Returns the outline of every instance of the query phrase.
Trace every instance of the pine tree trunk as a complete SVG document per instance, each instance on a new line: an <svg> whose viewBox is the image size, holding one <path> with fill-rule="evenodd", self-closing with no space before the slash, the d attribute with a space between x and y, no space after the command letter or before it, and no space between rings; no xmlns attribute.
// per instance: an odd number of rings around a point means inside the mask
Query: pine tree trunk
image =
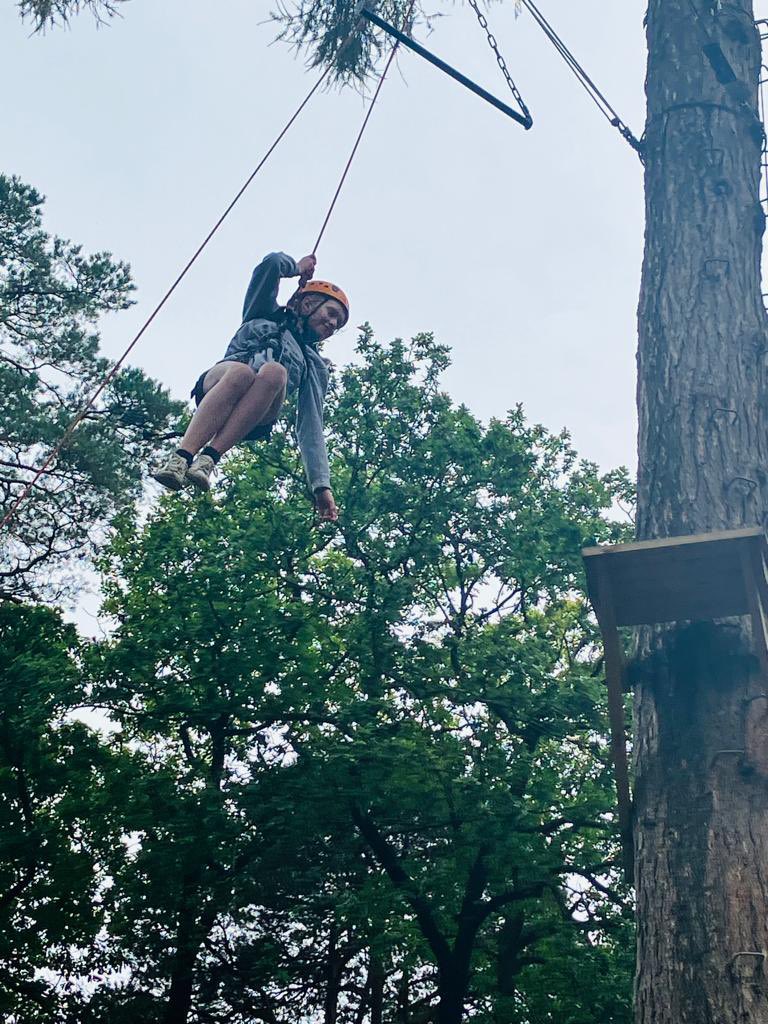
<svg viewBox="0 0 768 1024"><path fill-rule="evenodd" d="M638 534L641 540L765 523L768 504L768 434L763 408L768 358L768 335L761 293L760 258L764 218L759 203L760 133L754 110L761 49L750 0L650 0L648 14L649 67L646 166L646 249L639 317L639 465ZM768 927L768 699L768 680L760 679L744 621L648 629L639 637L635 706L635 831L638 913L637 1024L762 1024L768 1023L768 961ZM739 81L721 85L704 52L706 31L721 47Z"/></svg>

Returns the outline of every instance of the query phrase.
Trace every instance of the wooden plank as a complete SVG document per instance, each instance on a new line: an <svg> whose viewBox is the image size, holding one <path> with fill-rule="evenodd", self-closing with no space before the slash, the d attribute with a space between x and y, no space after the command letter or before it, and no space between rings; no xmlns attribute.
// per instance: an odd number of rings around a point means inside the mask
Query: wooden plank
<svg viewBox="0 0 768 1024"><path fill-rule="evenodd" d="M582 549L583 557L588 558L599 555L610 555L636 551L641 552L647 550L661 550L669 548L688 547L757 537L764 538L765 534L761 527L750 527L733 530L717 531L702 534L684 535L645 541L639 541L616 545L605 545L593 546Z"/></svg>
<svg viewBox="0 0 768 1024"><path fill-rule="evenodd" d="M623 689L624 661L618 627L678 620L715 619L747 614L751 615L753 635L763 677L768 679L768 539L759 527L583 550L589 593L603 637L611 735L611 749L615 771L620 824L627 877L631 882L633 869L632 809L624 723Z"/></svg>
<svg viewBox="0 0 768 1024"><path fill-rule="evenodd" d="M614 614L619 627L671 621L722 618L752 613L742 565L741 549L767 551L763 530L750 528L732 531L601 548L588 548L583 551L590 595L594 602L597 585L598 567L610 577L614 599Z"/></svg>
<svg viewBox="0 0 768 1024"><path fill-rule="evenodd" d="M624 723L623 685L624 673L624 658L620 637L613 612L613 599L610 576L602 570L597 579L597 601L594 605L603 639L611 737L611 749L615 775L620 830L623 848L625 877L629 884L634 884L634 848L632 814L632 802L629 779L626 737Z"/></svg>
<svg viewBox="0 0 768 1024"><path fill-rule="evenodd" d="M751 544L748 549L745 545L742 549L742 566L747 593L749 600L752 625L753 641L758 658L763 679L768 679L768 632L766 626L766 605L764 601L766 579L765 574L765 562L760 545Z"/></svg>

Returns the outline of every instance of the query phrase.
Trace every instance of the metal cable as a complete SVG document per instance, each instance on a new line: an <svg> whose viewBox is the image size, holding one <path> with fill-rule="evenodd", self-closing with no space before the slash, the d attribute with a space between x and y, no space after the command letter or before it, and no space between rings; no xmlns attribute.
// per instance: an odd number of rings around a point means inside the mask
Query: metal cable
<svg viewBox="0 0 768 1024"><path fill-rule="evenodd" d="M616 128L629 144L642 158L643 146L612 105L560 37L533 0L520 0L569 67L602 114L612 126Z"/></svg>
<svg viewBox="0 0 768 1024"><path fill-rule="evenodd" d="M46 472L96 401L116 375L128 356L170 298L267 161L311 99L325 81L333 68L330 64L309 92L243 185L229 204L141 327L128 346L69 424L61 437L0 522L0 531L11 521L38 481Z"/></svg>

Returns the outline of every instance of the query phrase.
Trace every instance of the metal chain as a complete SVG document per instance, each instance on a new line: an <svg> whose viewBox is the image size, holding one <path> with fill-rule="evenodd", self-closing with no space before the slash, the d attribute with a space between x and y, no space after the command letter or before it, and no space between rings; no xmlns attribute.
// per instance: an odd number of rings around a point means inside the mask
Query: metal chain
<svg viewBox="0 0 768 1024"><path fill-rule="evenodd" d="M532 116L517 87L511 76L504 58L499 49L497 41L490 29L488 21L479 6L477 0L467 0L476 15L479 23L485 32L490 46L494 53L497 63L503 74L509 88L527 120L532 121Z"/></svg>

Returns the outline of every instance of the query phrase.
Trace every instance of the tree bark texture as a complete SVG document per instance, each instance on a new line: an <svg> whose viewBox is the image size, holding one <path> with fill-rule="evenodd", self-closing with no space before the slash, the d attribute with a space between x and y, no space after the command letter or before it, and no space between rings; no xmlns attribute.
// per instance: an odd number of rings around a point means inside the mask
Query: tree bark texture
<svg viewBox="0 0 768 1024"><path fill-rule="evenodd" d="M761 50L751 0L649 0L648 122L646 128L646 249L639 314L638 389L639 429L638 536L643 539L765 524L768 505L768 438L764 408L768 365L768 335L761 291L760 261L764 218L759 199L760 129L756 113ZM745 620L648 628L639 637L635 676L635 850L638 909L636 1024L768 1024L768 680L761 679ZM731 65L736 80L726 84L727 75L714 44Z"/></svg>

